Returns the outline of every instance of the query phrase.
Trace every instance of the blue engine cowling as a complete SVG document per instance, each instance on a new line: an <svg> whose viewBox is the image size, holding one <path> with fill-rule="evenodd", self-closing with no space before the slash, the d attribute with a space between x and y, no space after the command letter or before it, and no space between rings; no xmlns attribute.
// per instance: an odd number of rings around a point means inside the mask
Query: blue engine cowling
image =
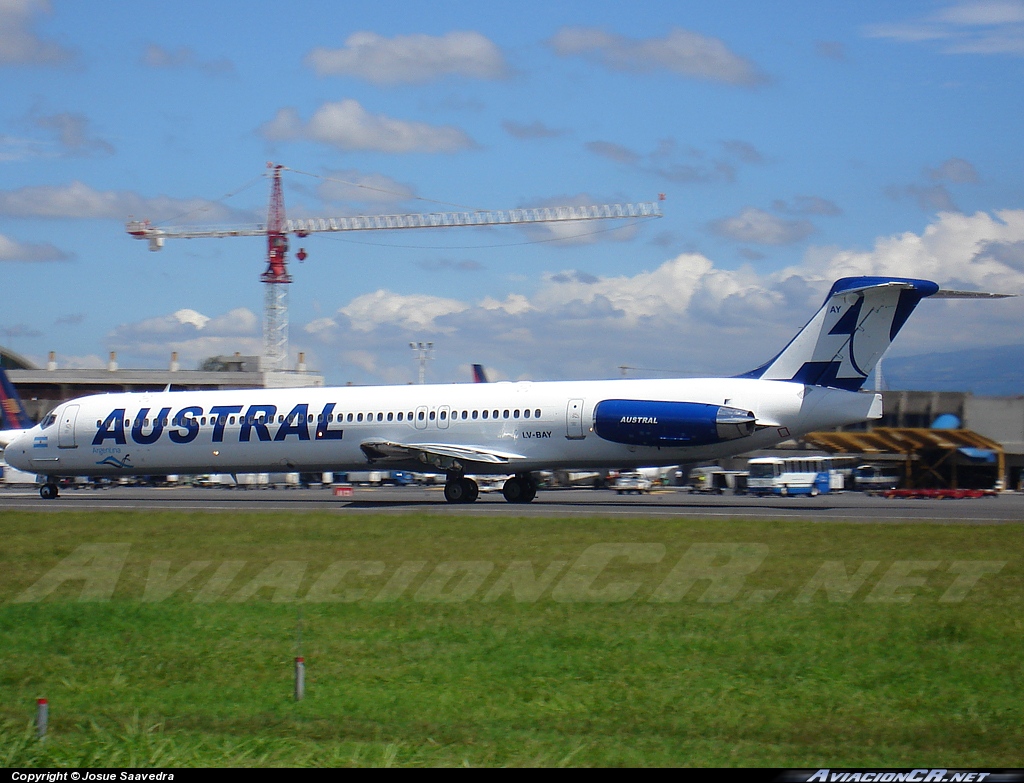
<svg viewBox="0 0 1024 783"><path fill-rule="evenodd" d="M613 442L632 445L671 447L707 445L751 435L755 430L755 418L752 412L730 407L703 403L612 399L599 402L594 410L594 430L599 437Z"/></svg>

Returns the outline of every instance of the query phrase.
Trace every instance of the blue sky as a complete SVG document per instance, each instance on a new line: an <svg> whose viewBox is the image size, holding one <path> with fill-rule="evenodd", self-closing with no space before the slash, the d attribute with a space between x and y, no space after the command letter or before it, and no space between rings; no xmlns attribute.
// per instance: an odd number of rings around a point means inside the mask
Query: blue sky
<svg viewBox="0 0 1024 783"><path fill-rule="evenodd" d="M1024 96L1024 2L676 3L630 7L608 2L439 3L103 2L0 0L0 272L3 292L0 342L40 362L54 349L62 367L99 366L116 349L122 366L164 367L174 349L190 367L212 354L260 351L264 246L258 239L169 241L159 254L124 234L129 215L171 224L263 221L268 197L267 160L284 164L287 214L295 217L649 200L665 194L662 220L528 233L513 228L319 235L292 241L310 254L304 263L291 260L291 346L334 383L404 383L417 376L409 340L432 340L436 348L429 381L469 380L468 364L481 361L498 378L617 377L625 364L633 375L734 373L749 369L778 349L810 314L835 276L867 273L930 277L947 286L1024 293L1024 153L1019 138ZM1014 300L990 303L927 302L893 349L904 354L1018 343L1024 306Z"/></svg>

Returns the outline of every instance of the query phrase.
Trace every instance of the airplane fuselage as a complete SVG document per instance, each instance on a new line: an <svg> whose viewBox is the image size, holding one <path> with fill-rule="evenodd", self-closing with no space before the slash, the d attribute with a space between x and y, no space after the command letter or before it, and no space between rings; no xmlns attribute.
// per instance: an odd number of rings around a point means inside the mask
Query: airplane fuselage
<svg viewBox="0 0 1024 783"><path fill-rule="evenodd" d="M717 379L548 382L127 393L93 395L61 404L47 419L7 446L6 459L14 467L49 476L357 470L376 464L422 471L508 474L562 468L655 466L714 459L767 447L806 432L880 417L881 396L786 381Z"/></svg>

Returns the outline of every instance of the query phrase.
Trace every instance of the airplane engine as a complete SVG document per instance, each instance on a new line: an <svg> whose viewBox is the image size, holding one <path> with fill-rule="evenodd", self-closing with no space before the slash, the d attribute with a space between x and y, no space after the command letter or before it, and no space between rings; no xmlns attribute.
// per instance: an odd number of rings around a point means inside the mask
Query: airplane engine
<svg viewBox="0 0 1024 783"><path fill-rule="evenodd" d="M755 432L755 417L752 412L726 406L688 402L610 399L599 402L594 411L594 430L599 437L617 443L646 446L678 447L706 445L748 436Z"/></svg>

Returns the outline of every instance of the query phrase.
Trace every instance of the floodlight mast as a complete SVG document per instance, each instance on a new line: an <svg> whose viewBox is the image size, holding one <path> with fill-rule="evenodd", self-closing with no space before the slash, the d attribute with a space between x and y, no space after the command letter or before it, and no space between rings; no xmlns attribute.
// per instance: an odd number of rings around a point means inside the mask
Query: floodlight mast
<svg viewBox="0 0 1024 783"><path fill-rule="evenodd" d="M166 239L245 237L265 236L267 240L267 267L259 278L265 285L263 371L280 371L286 369L288 358L288 324L287 285L293 281L287 267L288 233L303 238L312 233L435 228L446 228L574 222L599 220L660 218L662 214L657 202L626 203L580 206L561 206L503 210L449 211L422 213L317 218L290 220L286 218L281 181L282 164L267 163L272 171L272 184L267 223L229 226L157 226L146 220L131 220L126 223L126 232L136 239L147 240L150 252L161 250ZM295 256L301 261L308 256L301 247Z"/></svg>

